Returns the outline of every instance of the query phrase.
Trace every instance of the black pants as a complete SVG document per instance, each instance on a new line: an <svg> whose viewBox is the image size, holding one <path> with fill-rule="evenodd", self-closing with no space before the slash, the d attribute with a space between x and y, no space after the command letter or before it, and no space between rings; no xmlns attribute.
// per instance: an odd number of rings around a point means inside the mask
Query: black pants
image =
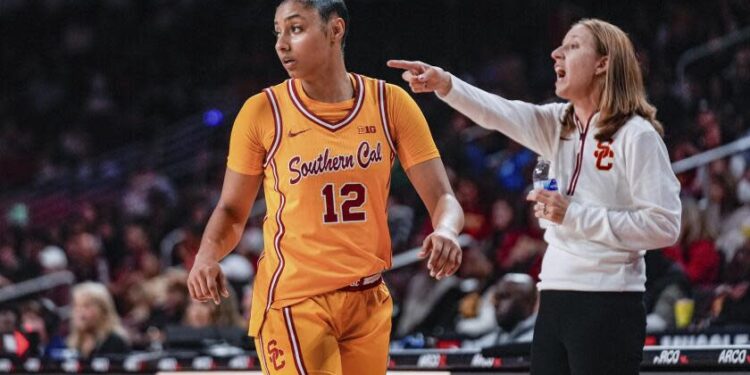
<svg viewBox="0 0 750 375"><path fill-rule="evenodd" d="M554 291L550 290L540 292L540 306L535 328L531 357L531 375L638 375L642 357L645 334L645 309L643 303L643 292L598 292Z"/></svg>

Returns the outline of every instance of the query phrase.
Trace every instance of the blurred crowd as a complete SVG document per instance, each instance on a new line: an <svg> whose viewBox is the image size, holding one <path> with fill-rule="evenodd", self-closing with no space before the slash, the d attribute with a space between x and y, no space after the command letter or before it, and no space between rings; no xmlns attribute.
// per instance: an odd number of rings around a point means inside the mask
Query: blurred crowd
<svg viewBox="0 0 750 375"><path fill-rule="evenodd" d="M219 196L231 121L243 100L285 76L274 55L270 30L274 4L241 1L205 2L186 0L125 1L0 0L0 210L0 292L45 275L71 272L74 282L0 301L0 332L4 353L90 356L134 350L157 350L201 337L188 332L214 327L245 332L255 263L263 247L261 231L262 213L252 215L238 249L221 263L233 292L220 306L190 301L185 283L207 219ZM750 41L738 43L689 65L683 74L675 68L684 51L750 26L750 2L741 0L640 2L621 4L595 2L477 2L433 1L374 1L348 2L353 21L346 57L351 70L397 82L398 75L383 66L388 57L418 58L442 66L476 85L507 97L540 103L554 100L552 63L548 56L572 22L591 15L606 19L627 30L637 47L651 101L657 106L673 162L750 134ZM463 264L456 275L436 282L421 262L387 273L385 277L394 297L393 347L484 346L531 341L537 294L535 287L545 246L543 233L525 200L536 155L499 134L486 132L430 95L415 98L427 117L466 218ZM646 253L648 331L729 327L750 328L750 153L743 152L678 175L683 187L682 233L675 246ZM395 168L388 216L395 255L418 245L431 230L426 213L401 169ZM178 129L207 129L211 129L185 151L181 169L154 159L165 143L187 145L185 138L172 138ZM409 15L428 4L435 16L413 21ZM213 108L226 108L211 120L201 115ZM114 158L128 150L143 150L140 154ZM681 306L688 302L691 310L686 320Z"/></svg>

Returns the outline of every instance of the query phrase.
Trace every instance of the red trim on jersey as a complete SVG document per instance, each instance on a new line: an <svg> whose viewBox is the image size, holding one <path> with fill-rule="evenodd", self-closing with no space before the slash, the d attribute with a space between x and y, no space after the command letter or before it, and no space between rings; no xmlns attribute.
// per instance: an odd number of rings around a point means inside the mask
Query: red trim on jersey
<svg viewBox="0 0 750 375"><path fill-rule="evenodd" d="M262 333L262 329L258 332L258 337L260 344L261 347L259 351L258 351L256 347L256 352L259 352L262 360L263 362L263 366L261 366L264 375L267 375L269 372L268 364L266 360L266 356L265 354L266 348L264 342Z"/></svg>
<svg viewBox="0 0 750 375"><path fill-rule="evenodd" d="M589 126L594 116L593 113L588 120L586 126L582 131L579 142L579 151L576 159L576 163L573 176L572 175L567 191L565 195L572 196L575 192L582 168L582 164L585 147L586 138L590 127ZM579 132L581 132L581 124L577 117L573 117L579 129Z"/></svg>
<svg viewBox="0 0 750 375"><path fill-rule="evenodd" d="M281 218L281 215L285 206L286 197L279 189L279 180L275 162L273 159L269 162L273 172L274 180L274 189L280 196L280 204L276 214L277 230L274 241L274 248L279 261L279 263L269 286L267 306L265 311L269 310L274 299L275 288L277 287L280 276L285 264L284 258L281 249L280 243L285 231L285 227Z"/></svg>
<svg viewBox="0 0 750 375"><path fill-rule="evenodd" d="M264 91L267 96L272 108L274 117L275 131L274 140L270 149L269 150L263 165L264 169L266 168L269 162L273 157L278 149L283 132L283 127L282 120L279 108L278 101L273 93L272 89L268 88L264 90Z"/></svg>
<svg viewBox="0 0 750 375"><path fill-rule="evenodd" d="M290 343L291 343L295 360L295 365L299 374L302 375L307 375L306 368L302 357L301 348L291 312L291 307L284 307L283 310L286 325Z"/></svg>
<svg viewBox="0 0 750 375"><path fill-rule="evenodd" d="M381 119L381 123L383 127L385 135L390 147L392 154L392 158L396 151L390 132L389 125L387 110L387 100L385 88L385 82L379 79L378 84L378 93L377 97L378 101L378 106L380 113Z"/></svg>
<svg viewBox="0 0 750 375"><path fill-rule="evenodd" d="M294 105L305 117L317 124L331 131L337 131L353 121L353 119L357 116L364 104L365 88L363 80L359 75L352 73L355 78L355 95L357 98L353 107L344 119L337 123L332 123L324 120L316 116L315 113L306 108L304 104L299 98L296 86L293 79L287 80L287 90Z"/></svg>

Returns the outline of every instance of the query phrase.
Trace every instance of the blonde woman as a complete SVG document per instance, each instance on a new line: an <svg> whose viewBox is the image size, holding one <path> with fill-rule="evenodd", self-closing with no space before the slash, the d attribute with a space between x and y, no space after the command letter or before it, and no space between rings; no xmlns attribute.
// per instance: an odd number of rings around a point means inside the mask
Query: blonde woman
<svg viewBox="0 0 750 375"><path fill-rule="evenodd" d="M80 357L87 358L110 354L123 354L129 350L129 345L126 340L125 332L121 324L120 318L116 311L112 297L107 289L103 284L92 282L86 282L76 285L73 289L73 308L70 332L67 339L67 344L69 348L76 351Z"/></svg>
<svg viewBox="0 0 750 375"><path fill-rule="evenodd" d="M403 76L414 92L436 92L441 99L482 126L499 131L551 161L561 191L533 191L527 198L536 202L534 208L536 217L548 219L556 224L546 230L545 239L548 244L540 276L540 306L532 348L531 375L554 374L638 374L645 333L645 314L642 300L645 280L644 251L673 245L679 235L681 207L679 197L680 186L672 170L662 135L662 127L655 117L656 109L646 101L641 73L632 44L626 34L616 26L600 20L586 19L573 25L558 48L550 54L554 62L556 95L569 102L543 105L508 100L473 87L441 69L420 62L390 61L389 66L406 70Z"/></svg>

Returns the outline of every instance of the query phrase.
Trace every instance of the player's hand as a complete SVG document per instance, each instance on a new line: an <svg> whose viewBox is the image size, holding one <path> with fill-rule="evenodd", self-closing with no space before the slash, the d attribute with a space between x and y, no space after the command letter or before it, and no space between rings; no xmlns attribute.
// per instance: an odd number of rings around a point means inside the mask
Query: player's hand
<svg viewBox="0 0 750 375"><path fill-rule="evenodd" d="M546 219L561 225L570 202L558 192L539 189L534 189L527 195L527 200L537 202L534 206L534 211L535 217Z"/></svg>
<svg viewBox="0 0 750 375"><path fill-rule="evenodd" d="M216 305L220 304L222 296L226 298L229 294L226 281L222 271L217 261L207 256L201 256L200 251L189 274L187 284L191 297L197 301L204 302L212 300Z"/></svg>
<svg viewBox="0 0 750 375"><path fill-rule="evenodd" d="M421 258L425 258L429 255L428 266L431 276L439 280L447 276L453 275L458 269L462 260L462 251L457 239L457 235L451 231L443 229L438 229L425 238L422 245L422 251L417 255Z"/></svg>
<svg viewBox="0 0 750 375"><path fill-rule="evenodd" d="M411 89L414 93L437 92L438 95L443 96L448 94L452 88L451 77L449 73L440 68L418 61L396 60L388 60L387 65L392 68L403 69L402 78L409 83Z"/></svg>

